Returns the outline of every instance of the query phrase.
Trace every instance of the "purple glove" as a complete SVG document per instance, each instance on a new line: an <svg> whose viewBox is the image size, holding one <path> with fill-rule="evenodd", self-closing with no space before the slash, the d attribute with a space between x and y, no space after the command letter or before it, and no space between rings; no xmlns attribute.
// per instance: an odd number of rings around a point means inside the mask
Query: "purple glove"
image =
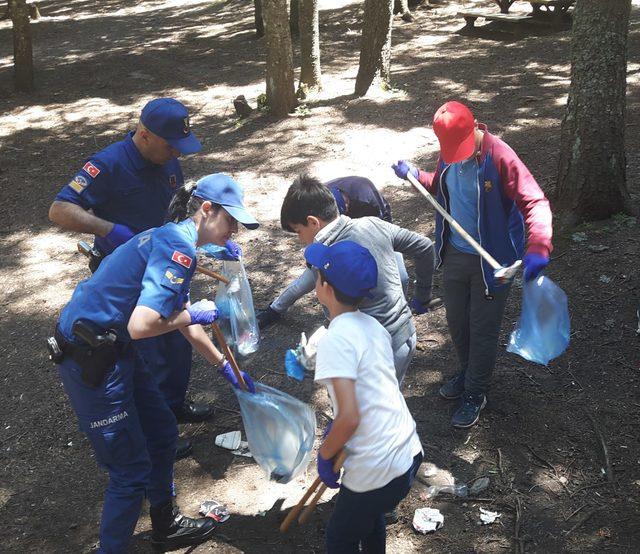
<svg viewBox="0 0 640 554"><path fill-rule="evenodd" d="M323 433L322 438L323 440L327 437L330 432L332 427L333 421L330 421L326 427Z"/></svg>
<svg viewBox="0 0 640 554"><path fill-rule="evenodd" d="M396 164L392 164L391 166L395 173L397 177L401 178L406 180L409 173L417 180L419 175L418 169L411 164L403 160L398 160Z"/></svg>
<svg viewBox="0 0 640 554"><path fill-rule="evenodd" d="M229 257L224 257L221 259L227 259L233 261L238 261L242 255L242 251L240 246L235 242L231 240L227 240L225 244L227 251L226 255Z"/></svg>
<svg viewBox="0 0 640 554"><path fill-rule="evenodd" d="M123 244L136 234L133 231L125 225L115 223L112 229L104 238L115 248L122 244Z"/></svg>
<svg viewBox="0 0 640 554"><path fill-rule="evenodd" d="M531 254L526 254L523 260L524 270L524 278L525 282L535 279L539 274L549 263L549 257L545 255L536 253L529 253Z"/></svg>
<svg viewBox="0 0 640 554"><path fill-rule="evenodd" d="M421 315L426 313L438 307L442 304L442 298L433 298L427 302L420 301L416 298L412 298L409 304L410 309L414 315Z"/></svg>
<svg viewBox="0 0 640 554"><path fill-rule="evenodd" d="M319 476L322 482L329 488L335 489L339 487L338 480L340 473L333 470L334 459L325 459L318 452L317 461L317 467Z"/></svg>
<svg viewBox="0 0 640 554"><path fill-rule="evenodd" d="M219 312L214 302L209 300L201 300L187 307L187 310L191 318L191 325L197 324L204 325L208 325L217 320L219 316Z"/></svg>
<svg viewBox="0 0 640 554"><path fill-rule="evenodd" d="M218 371L235 389L240 389L240 386L232 367L230 363L227 360L222 367L218 369ZM239 371L246 384L249 392L254 393L256 392L254 383L250 376L244 371Z"/></svg>

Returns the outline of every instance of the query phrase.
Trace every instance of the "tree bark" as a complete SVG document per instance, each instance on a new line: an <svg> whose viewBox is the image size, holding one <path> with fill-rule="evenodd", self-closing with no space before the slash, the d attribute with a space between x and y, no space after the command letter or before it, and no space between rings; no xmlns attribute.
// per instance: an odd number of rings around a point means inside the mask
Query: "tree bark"
<svg viewBox="0 0 640 554"><path fill-rule="evenodd" d="M293 68L293 58L287 6L287 0L269 0L263 5L263 13L265 25L267 53L266 84L266 93L268 106L274 115L281 117L293 111L297 104L294 81Z"/></svg>
<svg viewBox="0 0 640 554"><path fill-rule="evenodd" d="M300 56L301 54L301 67L300 80L298 94L305 96L307 91L313 89L319 89L321 85L320 47L319 34L319 23L318 0L299 0Z"/></svg>
<svg viewBox="0 0 640 554"><path fill-rule="evenodd" d="M264 36L265 32L264 27L263 15L262 4L262 0L254 0L254 15L256 35L258 38Z"/></svg>
<svg viewBox="0 0 640 554"><path fill-rule="evenodd" d="M556 194L556 207L566 212L571 223L607 218L621 211L632 211L626 183L626 162L624 138L626 101L627 40L631 0L579 0L575 5L571 47L571 82L566 110L561 129L561 147Z"/></svg>
<svg viewBox="0 0 640 554"><path fill-rule="evenodd" d="M34 80L33 61L31 32L29 16L29 10L26 4L25 0L9 0L8 5L13 27L14 65L14 86L17 91L28 92L32 91L34 87Z"/></svg>
<svg viewBox="0 0 640 554"><path fill-rule="evenodd" d="M289 21L290 31L292 36L299 36L299 10L300 12L299 0L290 0L289 9Z"/></svg>
<svg viewBox="0 0 640 554"><path fill-rule="evenodd" d="M375 77L379 75L384 85L389 83L393 5L393 0L365 0L361 49L358 73L356 79L355 92L356 96L364 96L368 90Z"/></svg>

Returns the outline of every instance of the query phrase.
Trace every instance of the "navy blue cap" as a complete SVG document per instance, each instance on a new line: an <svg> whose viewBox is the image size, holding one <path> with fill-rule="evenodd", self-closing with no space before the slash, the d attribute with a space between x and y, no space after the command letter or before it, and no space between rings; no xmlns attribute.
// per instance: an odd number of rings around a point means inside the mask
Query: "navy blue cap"
<svg viewBox="0 0 640 554"><path fill-rule="evenodd" d="M151 132L165 140L182 154L191 154L200 151L201 144L191 131L190 126L188 110L183 104L172 98L157 98L147 103L142 111L140 119L143 125Z"/></svg>
<svg viewBox="0 0 640 554"><path fill-rule="evenodd" d="M337 187L330 187L330 190L334 197L340 214L344 215L346 212L346 205L344 197L342 191Z"/></svg>
<svg viewBox="0 0 640 554"><path fill-rule="evenodd" d="M306 248L304 253L306 261L312 266L322 271L331 286L344 294L354 298L366 297L373 298L370 290L377 286L378 270L376 262L369 250L352 241L341 241L328 246L318 242L314 242Z"/></svg>
<svg viewBox="0 0 640 554"><path fill-rule="evenodd" d="M196 183L196 187L192 193L193 196L221 205L227 212L239 222L249 229L254 229L258 228L259 224L255 218L248 213L243 203L243 198L244 194L242 188L229 175L218 173L203 177Z"/></svg>

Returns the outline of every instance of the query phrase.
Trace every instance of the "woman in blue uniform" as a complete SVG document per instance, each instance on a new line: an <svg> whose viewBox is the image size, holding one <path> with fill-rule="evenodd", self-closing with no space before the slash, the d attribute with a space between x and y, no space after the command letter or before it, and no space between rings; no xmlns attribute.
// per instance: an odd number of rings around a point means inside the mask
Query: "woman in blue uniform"
<svg viewBox="0 0 640 554"><path fill-rule="evenodd" d="M204 300L191 304L189 298L190 283L196 267L196 247L208 243L223 245L237 230L237 221L254 230L259 224L244 208L242 190L232 178L222 173L201 178L193 189L180 188L169 209L171 223L136 235L106 258L92 277L80 283L60 316L55 337L62 352L59 373L82 430L89 438L99 464L109 472L109 481L105 495L100 532L100 553L124 553L139 516L144 496L149 500L152 525L152 543L157 549L167 550L199 543L210 537L214 530L213 519L193 519L181 515L173 505L171 494L172 473L177 435L176 419L163 398L148 368L131 346L131 341L179 330L198 352L237 388L238 383L229 364L215 347L202 327L216 320L218 313L213 302ZM254 390L250 376L242 374L250 390Z"/></svg>

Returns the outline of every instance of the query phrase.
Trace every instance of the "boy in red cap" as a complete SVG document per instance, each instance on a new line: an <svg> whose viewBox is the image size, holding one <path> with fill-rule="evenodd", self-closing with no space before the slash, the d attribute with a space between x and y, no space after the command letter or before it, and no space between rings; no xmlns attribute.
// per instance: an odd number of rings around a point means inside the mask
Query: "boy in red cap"
<svg viewBox="0 0 640 554"><path fill-rule="evenodd" d="M434 116L433 127L441 149L435 173L426 173L401 160L392 166L397 176L403 179L410 173L426 187L461 226L502 265L508 267L522 257L525 281L533 279L547 266L552 248L552 216L548 200L525 165L505 142L488 132L486 125L478 124L470 110L460 102L450 101L440 107ZM510 286L494 281L492 269L464 239L440 215L436 213L436 243L437 267L443 266L444 299L448 324L460 365L458 373L440 388L439 395L448 400L462 399L452 418L453 427L466 428L477 423L480 412L484 407L496 356L500 326ZM525 226L528 238L525 254Z"/></svg>

